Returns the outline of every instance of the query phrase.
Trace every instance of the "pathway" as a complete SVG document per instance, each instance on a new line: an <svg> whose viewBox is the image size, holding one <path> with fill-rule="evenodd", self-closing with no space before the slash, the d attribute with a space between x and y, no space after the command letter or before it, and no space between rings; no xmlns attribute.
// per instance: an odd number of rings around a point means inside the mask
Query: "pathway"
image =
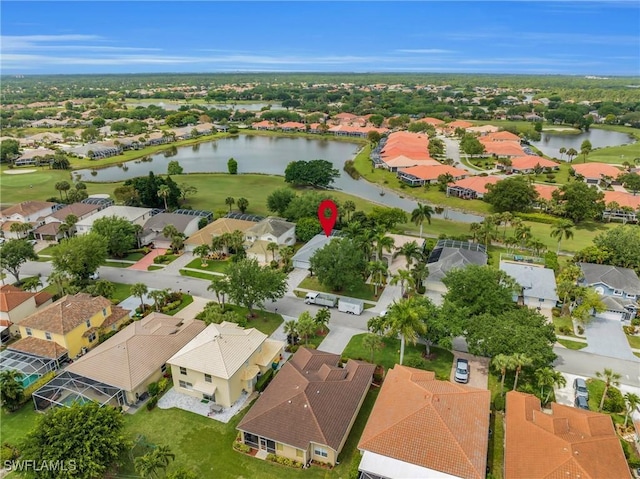
<svg viewBox="0 0 640 479"><path fill-rule="evenodd" d="M171 274L180 275L179 270L182 269L195 258L194 257L191 252L184 252L184 253L167 265L165 267L162 271L163 274Z"/></svg>
<svg viewBox="0 0 640 479"><path fill-rule="evenodd" d="M133 264L133 265L128 267L128 269L136 270L147 271L149 266L154 264L154 259L158 256L165 254L167 250L165 249L154 249L138 261Z"/></svg>

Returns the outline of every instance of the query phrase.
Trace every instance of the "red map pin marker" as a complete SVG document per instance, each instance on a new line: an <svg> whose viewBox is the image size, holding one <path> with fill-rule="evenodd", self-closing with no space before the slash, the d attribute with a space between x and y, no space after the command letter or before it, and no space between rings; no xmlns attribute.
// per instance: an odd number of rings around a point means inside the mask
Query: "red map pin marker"
<svg viewBox="0 0 640 479"><path fill-rule="evenodd" d="M326 199L322 201L319 206L318 211L318 215L319 221L324 231L326 236L329 237L332 231L337 219L338 213L336 204L331 200ZM327 209L332 212L328 218L325 213Z"/></svg>

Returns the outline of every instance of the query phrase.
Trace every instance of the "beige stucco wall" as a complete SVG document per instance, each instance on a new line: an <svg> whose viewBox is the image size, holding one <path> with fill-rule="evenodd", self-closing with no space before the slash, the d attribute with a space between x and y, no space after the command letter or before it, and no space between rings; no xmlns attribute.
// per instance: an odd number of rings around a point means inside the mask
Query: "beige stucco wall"
<svg viewBox="0 0 640 479"><path fill-rule="evenodd" d="M148 390L148 385L152 383L160 380L163 376L163 372L159 369L150 376L143 382L139 386L135 388L131 391L125 391L126 400L131 404L136 404L136 394L141 395Z"/></svg>
<svg viewBox="0 0 640 479"><path fill-rule="evenodd" d="M25 318L36 311L35 299L32 297L25 301L21 304L16 307L9 312L0 312L0 319L6 319L14 323L10 328L11 335L16 335L20 333L19 325L18 323Z"/></svg>

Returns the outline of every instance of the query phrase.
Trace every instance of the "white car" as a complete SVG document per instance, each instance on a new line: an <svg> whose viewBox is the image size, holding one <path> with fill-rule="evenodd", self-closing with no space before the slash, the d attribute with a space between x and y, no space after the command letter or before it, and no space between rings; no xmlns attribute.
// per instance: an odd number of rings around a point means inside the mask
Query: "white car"
<svg viewBox="0 0 640 479"><path fill-rule="evenodd" d="M89 278L92 280L98 280L100 277L100 275L98 271L96 271L90 275Z"/></svg>
<svg viewBox="0 0 640 479"><path fill-rule="evenodd" d="M454 378L456 382L463 383L467 383L469 379L469 364L467 359L458 358L456 362L456 366Z"/></svg>

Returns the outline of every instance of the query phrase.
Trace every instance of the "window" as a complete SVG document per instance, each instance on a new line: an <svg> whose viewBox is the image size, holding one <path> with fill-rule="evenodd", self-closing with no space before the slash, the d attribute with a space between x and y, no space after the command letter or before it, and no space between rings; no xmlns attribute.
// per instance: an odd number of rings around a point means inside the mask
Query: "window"
<svg viewBox="0 0 640 479"><path fill-rule="evenodd" d="M326 458L328 457L328 453L327 449L319 446L314 446L314 455L315 455Z"/></svg>
<svg viewBox="0 0 640 479"><path fill-rule="evenodd" d="M613 293L614 296L623 296L623 291L621 290L614 290Z"/></svg>
<svg viewBox="0 0 640 479"><path fill-rule="evenodd" d="M187 375L187 371L185 367L180 367L180 374L183 375Z"/></svg>
<svg viewBox="0 0 640 479"><path fill-rule="evenodd" d="M184 381L180 380L179 383L180 387L186 389L192 389L193 385L191 383Z"/></svg>
<svg viewBox="0 0 640 479"><path fill-rule="evenodd" d="M87 319L85 323L88 329L89 328L91 327L91 321L89 318L88 321Z"/></svg>
<svg viewBox="0 0 640 479"><path fill-rule="evenodd" d="M95 332L94 332L89 335L88 339L90 343L96 340L96 336Z"/></svg>
<svg viewBox="0 0 640 479"><path fill-rule="evenodd" d="M32 330L30 328L26 328L26 332L27 336L32 336Z"/></svg>
<svg viewBox="0 0 640 479"><path fill-rule="evenodd" d="M204 374L205 383L206 382L211 383L212 381L212 376L209 374Z"/></svg>
<svg viewBox="0 0 640 479"><path fill-rule="evenodd" d="M628 294L625 296L629 299L636 299L636 295L634 294Z"/></svg>
<svg viewBox="0 0 640 479"><path fill-rule="evenodd" d="M164 373L166 372L167 368L167 367L166 363L162 365L161 368L161 372Z"/></svg>
<svg viewBox="0 0 640 479"><path fill-rule="evenodd" d="M50 332L45 332L45 338L48 340L52 340L52 337Z"/></svg>
<svg viewBox="0 0 640 479"><path fill-rule="evenodd" d="M107 315L107 309L105 308L103 308L102 313L105 318Z"/></svg>

